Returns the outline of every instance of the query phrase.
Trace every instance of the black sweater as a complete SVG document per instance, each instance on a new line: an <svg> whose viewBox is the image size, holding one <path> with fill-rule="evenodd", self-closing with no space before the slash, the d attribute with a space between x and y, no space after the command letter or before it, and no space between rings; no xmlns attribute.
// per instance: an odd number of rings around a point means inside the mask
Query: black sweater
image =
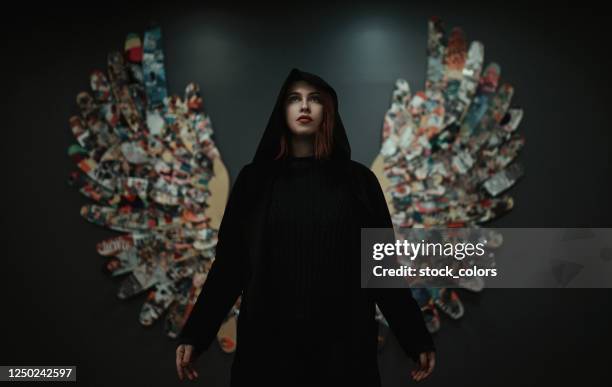
<svg viewBox="0 0 612 387"><path fill-rule="evenodd" d="M389 211L376 176L363 165L350 161L351 170L377 217L364 224L365 208L338 178L337 162L306 157L283 160L286 166L274 180L264 230L264 250L259 269L241 267L249 265L249 260L241 259L243 240L233 235L239 231L236 220L252 205L247 200L262 188L256 185L261 179L252 164L242 170L233 188L220 228L216 259L195 305L180 335L179 342L195 345L195 356L210 347L222 322L239 294L243 296L238 319L237 349L232 369L232 386L252 384L255 377L270 371L269 360L277 358L296 365L309 362L296 354L307 352L313 353L311 359L343 359L344 365L337 372L350 372L355 381L368 381L374 387L380 384L377 361L377 326L374 303L378 304L405 353L415 360L420 352L434 349L432 338L426 329L421 312L409 288L395 289L360 288L360 227L391 227ZM336 348L334 356L326 344L332 337ZM254 314L252 308L256 306L259 312ZM263 382L271 383L267 375Z"/></svg>
<svg viewBox="0 0 612 387"><path fill-rule="evenodd" d="M358 270L359 256L349 249L359 237L360 229L355 216L357 207L348 192L344 192L326 167L329 161L317 160L312 156L289 158L287 169L275 180L265 230L266 239L265 276L262 282L268 285L265 300L283 318L299 318L316 319L335 310L342 310L342 299L348 296L349 285L347 281L350 272Z"/></svg>

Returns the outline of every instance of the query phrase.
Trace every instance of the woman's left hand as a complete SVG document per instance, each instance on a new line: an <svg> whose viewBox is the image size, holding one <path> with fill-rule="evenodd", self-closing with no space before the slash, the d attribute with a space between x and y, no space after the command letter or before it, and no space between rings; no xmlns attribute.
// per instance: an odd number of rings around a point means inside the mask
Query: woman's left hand
<svg viewBox="0 0 612 387"><path fill-rule="evenodd" d="M411 371L411 375L413 379L417 382L423 380L429 376L433 370L435 366L435 351L429 351L420 353L419 360L417 368Z"/></svg>

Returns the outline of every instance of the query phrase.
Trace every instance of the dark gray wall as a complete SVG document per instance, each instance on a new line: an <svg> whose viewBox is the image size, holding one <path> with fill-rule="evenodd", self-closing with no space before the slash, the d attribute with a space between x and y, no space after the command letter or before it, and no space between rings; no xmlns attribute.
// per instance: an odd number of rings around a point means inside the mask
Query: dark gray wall
<svg viewBox="0 0 612 387"><path fill-rule="evenodd" d="M75 94L87 88L90 70L104 67L107 51L121 49L127 32L143 32L153 20L162 26L170 92L182 94L185 84L192 80L201 84L207 112L212 116L218 146L232 176L251 159L281 83L292 66L318 73L338 90L341 114L348 131L355 159L369 166L378 151L381 124L397 76L407 78L415 90L424 86L427 17L438 14L450 26L463 26L469 38L484 42L486 60L501 63L503 78L515 85L514 105L526 109L521 129L528 141L521 158L527 175L513 191L517 207L494 225L501 227L609 227L611 189L607 41L609 22L601 9L550 7L539 11L533 4L498 5L428 2L391 4L378 1L368 4L351 3L332 5L292 2L272 11L263 5L246 7L199 4L166 6L132 7L104 2L89 10L77 8L40 9L23 3L17 11L3 16L4 51L3 104L2 153L3 211L2 220L4 295L0 364L28 365L77 364L80 384L91 386L126 385L178 385L174 367L174 342L164 337L160 325L145 330L137 321L143 297L123 302L115 298L118 283L100 272L104 260L95 254L94 244L111 233L88 223L79 216L79 206L87 201L64 183L72 166L64 151L72 141L67 118L76 112ZM461 321L444 320L436 339L439 349L436 373L423 385L515 386L520 385L602 385L611 341L609 290L511 290L489 289L478 295L463 293L467 314ZM392 340L380 360L384 386L410 386L408 360ZM201 385L226 386L232 358L215 347L200 360Z"/></svg>

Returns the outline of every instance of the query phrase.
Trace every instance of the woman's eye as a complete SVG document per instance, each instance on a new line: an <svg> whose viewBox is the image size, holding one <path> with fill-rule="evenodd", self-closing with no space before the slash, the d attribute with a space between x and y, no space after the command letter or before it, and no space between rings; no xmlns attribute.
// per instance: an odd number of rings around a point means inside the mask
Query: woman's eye
<svg viewBox="0 0 612 387"><path fill-rule="evenodd" d="M301 100L301 98L297 96L292 96L288 98L289 103L290 102L297 101ZM310 97L310 100L317 101L315 102L319 102L321 101L319 96L314 96Z"/></svg>

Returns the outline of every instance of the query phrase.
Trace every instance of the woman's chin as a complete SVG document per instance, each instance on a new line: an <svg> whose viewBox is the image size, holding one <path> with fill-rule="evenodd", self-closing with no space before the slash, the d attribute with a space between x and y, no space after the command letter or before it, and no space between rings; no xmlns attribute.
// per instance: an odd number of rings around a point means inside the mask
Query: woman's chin
<svg viewBox="0 0 612 387"><path fill-rule="evenodd" d="M292 128L292 133L296 136L308 136L313 135L316 131L316 127L307 125L301 125L300 127L296 128Z"/></svg>

